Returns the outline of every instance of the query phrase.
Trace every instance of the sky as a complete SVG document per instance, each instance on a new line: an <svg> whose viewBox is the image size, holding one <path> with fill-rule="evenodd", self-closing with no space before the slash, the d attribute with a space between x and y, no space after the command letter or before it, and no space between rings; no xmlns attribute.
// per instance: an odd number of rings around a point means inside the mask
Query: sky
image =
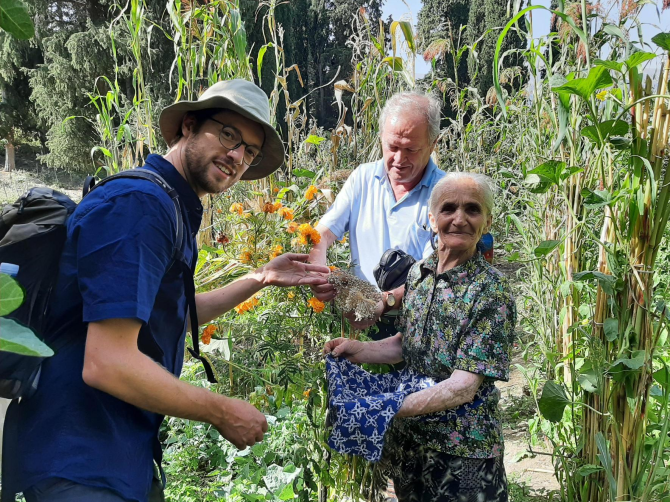
<svg viewBox="0 0 670 502"><path fill-rule="evenodd" d="M656 4L643 5L640 16L640 20L643 25L644 42L651 44L652 48L647 50L655 51L656 46L651 43L651 38L660 31L670 32L670 9L660 14L662 0L657 0ZM386 19L390 15L395 20L411 20L415 27L422 4L422 0L386 0L383 6L383 18ZM535 38L546 35L549 31L549 27L551 15L548 11L541 9L532 10L533 20L533 34ZM601 0L602 12L613 22L617 22L620 3L616 0ZM423 57L419 56L416 61L416 77L420 78L430 71L430 64L423 61ZM660 57L650 62L645 72L653 74L660 63ZM529 0L534 5L542 5L549 8L550 0ZM631 34L631 40L638 40L636 29Z"/></svg>

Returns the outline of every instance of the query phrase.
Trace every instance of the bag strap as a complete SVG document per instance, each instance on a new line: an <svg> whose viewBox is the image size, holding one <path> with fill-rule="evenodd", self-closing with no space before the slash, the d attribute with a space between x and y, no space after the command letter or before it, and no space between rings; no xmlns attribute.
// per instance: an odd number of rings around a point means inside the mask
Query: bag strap
<svg viewBox="0 0 670 502"><path fill-rule="evenodd" d="M96 183L94 178L90 176L86 178L83 190L84 197L94 189L99 187L114 179L123 178L132 178L148 180L159 186L170 196L175 209L177 225L175 244L173 251L173 260L179 264L184 280L185 295L187 300L191 326L192 348L188 346L188 350L192 356L203 364L207 378L210 383L217 383L210 361L200 354L199 343L199 326L195 298L195 288L192 270L187 262L182 250L184 226L178 193L159 174L146 169L137 168L130 170L124 171L108 177Z"/></svg>

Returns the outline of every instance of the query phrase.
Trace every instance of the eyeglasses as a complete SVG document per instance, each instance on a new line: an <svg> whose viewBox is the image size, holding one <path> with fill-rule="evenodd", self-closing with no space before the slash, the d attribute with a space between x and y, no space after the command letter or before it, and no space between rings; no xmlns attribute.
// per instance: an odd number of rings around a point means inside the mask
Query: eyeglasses
<svg viewBox="0 0 670 502"><path fill-rule="evenodd" d="M229 126L211 117L208 119L217 123L223 126L219 134L219 141L223 147L230 151L236 150L238 148L243 144L244 146L243 162L248 166L256 166L262 161L263 155L259 148L247 144L242 141L242 137L240 131L236 128L232 126Z"/></svg>

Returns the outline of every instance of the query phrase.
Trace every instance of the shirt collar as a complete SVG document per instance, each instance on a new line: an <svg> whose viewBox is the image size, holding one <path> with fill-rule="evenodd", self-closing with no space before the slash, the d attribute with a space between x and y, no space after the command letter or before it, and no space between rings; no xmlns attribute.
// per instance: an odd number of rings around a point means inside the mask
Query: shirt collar
<svg viewBox="0 0 670 502"><path fill-rule="evenodd" d="M437 249L428 257L420 262L420 276L417 281L417 284L423 280L427 275L434 275L450 283L467 280L477 274L488 264L485 260L480 252L476 251L474 255L466 262L451 269L447 270L440 274L437 274L438 254Z"/></svg>
<svg viewBox="0 0 670 502"><path fill-rule="evenodd" d="M203 207L198 197L189 184L173 165L162 156L155 154L151 154L146 158L145 167L152 169L164 178L167 183L177 191L182 207L186 209L192 229L195 231L200 227L203 211Z"/></svg>
<svg viewBox="0 0 670 502"><path fill-rule="evenodd" d="M435 172L438 168L431 156L430 157L422 178L417 186L421 186L430 187ZM383 158L376 162L376 167L374 176L382 183L388 179Z"/></svg>

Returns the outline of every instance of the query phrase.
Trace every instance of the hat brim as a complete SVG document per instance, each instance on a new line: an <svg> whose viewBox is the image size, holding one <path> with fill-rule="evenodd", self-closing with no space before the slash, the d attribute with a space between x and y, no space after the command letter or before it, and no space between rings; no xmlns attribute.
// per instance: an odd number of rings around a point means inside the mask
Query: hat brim
<svg viewBox="0 0 670 502"><path fill-rule="evenodd" d="M222 96L214 96L200 101L181 101L165 108L161 113L159 120L159 124L162 136L168 145L174 140L181 126L183 117L187 112L215 108L220 108L233 111L261 125L264 131L265 139L262 147L263 159L259 164L249 167L240 179L247 180L256 180L266 177L281 167L285 160L283 143L276 129L270 124L249 113L232 101Z"/></svg>

